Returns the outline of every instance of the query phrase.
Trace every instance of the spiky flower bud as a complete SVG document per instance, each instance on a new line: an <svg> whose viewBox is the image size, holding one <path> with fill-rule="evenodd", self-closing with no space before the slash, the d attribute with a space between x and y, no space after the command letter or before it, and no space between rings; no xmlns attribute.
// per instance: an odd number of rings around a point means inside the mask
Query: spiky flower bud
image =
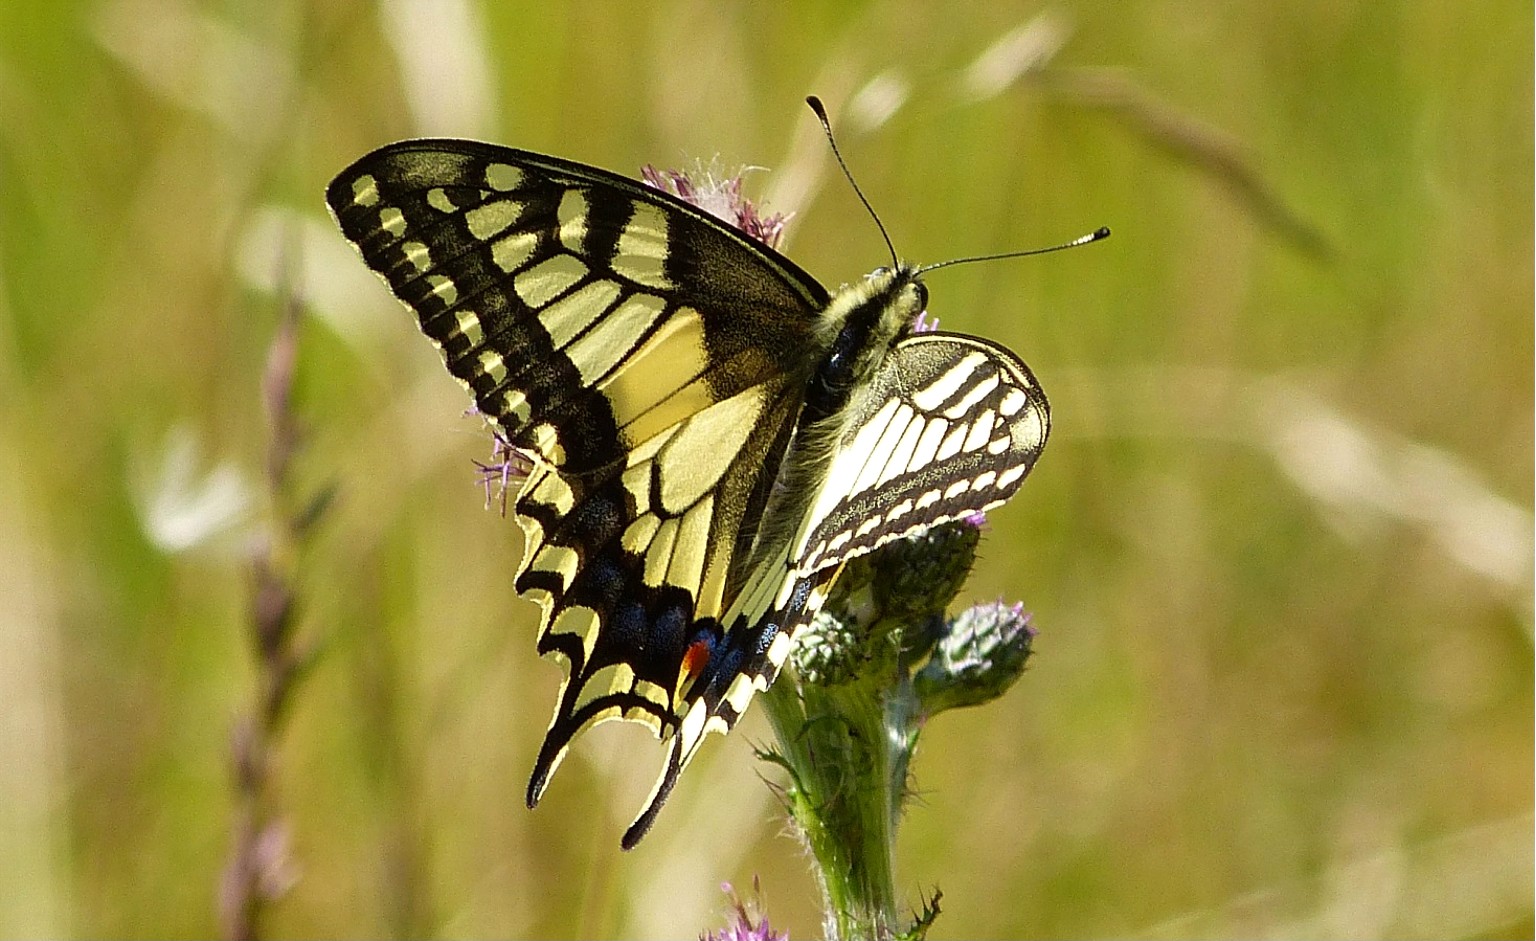
<svg viewBox="0 0 1536 941"><path fill-rule="evenodd" d="M963 583L973 563L980 530L972 523L963 521L939 526L850 561L841 573L823 610L797 635L792 661L803 681L825 687L872 675L888 676L897 665L907 667L925 657L943 628L942 614Z"/></svg>
<svg viewBox="0 0 1536 941"><path fill-rule="evenodd" d="M791 652L791 661L798 676L803 684L825 687L841 685L859 677L865 660L859 655L861 635L832 613L821 611L796 636L796 640Z"/></svg>
<svg viewBox="0 0 1536 941"><path fill-rule="evenodd" d="M929 661L914 677L913 684L922 715L929 718L943 710L983 704L1003 695L1023 673L1036 631L1030 626L1030 616L1020 604L1008 605L998 602L973 606L955 617L937 643Z"/></svg>
<svg viewBox="0 0 1536 941"><path fill-rule="evenodd" d="M958 592L973 566L981 530L968 521L957 521L931 528L921 534L889 544L869 557L876 570L872 580L875 591L875 600L883 617L922 618L943 612Z"/></svg>

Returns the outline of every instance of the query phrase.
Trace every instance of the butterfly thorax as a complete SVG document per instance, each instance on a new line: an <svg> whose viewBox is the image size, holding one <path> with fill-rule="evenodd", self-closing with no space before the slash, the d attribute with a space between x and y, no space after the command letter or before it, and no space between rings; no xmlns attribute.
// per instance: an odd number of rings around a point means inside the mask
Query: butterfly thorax
<svg viewBox="0 0 1536 941"><path fill-rule="evenodd" d="M807 381L803 405L792 441L787 450L762 518L786 523L799 520L826 476L831 457L849 432L850 403L860 390L865 389L895 344L912 330L913 323L926 306L927 293L915 266L901 264L894 268L878 268L860 281L840 288L819 315L815 335L825 351ZM759 562L781 550L789 535L782 526L768 525L758 533L751 557Z"/></svg>

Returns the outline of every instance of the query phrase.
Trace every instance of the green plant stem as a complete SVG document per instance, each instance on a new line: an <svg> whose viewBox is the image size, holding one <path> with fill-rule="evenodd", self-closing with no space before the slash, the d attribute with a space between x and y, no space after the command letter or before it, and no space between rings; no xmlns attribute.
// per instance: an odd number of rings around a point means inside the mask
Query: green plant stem
<svg viewBox="0 0 1536 941"><path fill-rule="evenodd" d="M765 693L766 709L792 777L786 796L790 811L813 854L826 903L825 930L829 939L885 939L893 937L898 923L894 877L893 845L901 791L891 787L895 763L891 741L886 732L881 690L885 677L827 687L781 682Z"/></svg>
<svg viewBox="0 0 1536 941"><path fill-rule="evenodd" d="M919 537L901 540L849 563L824 607L800 635L792 659L793 669L763 694L764 708L777 736L778 751L767 756L790 773L784 801L813 856L824 899L824 933L837 941L885 941L923 938L939 912L937 892L910 921L898 914L894 875L894 846L912 759L922 727L935 711L955 704L977 704L999 695L1018 675L1018 669L989 669L999 658L991 646L977 642L999 633L998 625L1012 625L1027 648L1027 618L1011 607L979 606L994 613L989 620L974 608L953 621L942 616L972 564L979 533L972 523L940 525ZM965 627L959 639L949 637L957 623ZM1024 654L1006 660L1021 667Z"/></svg>

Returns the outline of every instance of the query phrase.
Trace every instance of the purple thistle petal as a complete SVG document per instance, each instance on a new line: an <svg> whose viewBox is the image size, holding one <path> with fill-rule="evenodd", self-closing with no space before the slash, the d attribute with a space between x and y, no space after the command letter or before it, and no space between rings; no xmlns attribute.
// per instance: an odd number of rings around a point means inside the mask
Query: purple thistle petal
<svg viewBox="0 0 1536 941"><path fill-rule="evenodd" d="M729 923L721 931L706 931L700 934L700 941L789 941L788 932L776 932L770 925L766 916L760 910L761 886L755 876L752 902L744 901L734 890L730 883L723 883L721 887L731 901L732 911Z"/></svg>
<svg viewBox="0 0 1536 941"><path fill-rule="evenodd" d="M713 165L707 168L701 162L691 174L687 171L659 169L649 164L641 168L642 179L651 187L670 194L702 209L751 238L771 248L777 248L792 214L765 214L741 193L743 168L728 174L717 175L718 171Z"/></svg>
<svg viewBox="0 0 1536 941"><path fill-rule="evenodd" d="M491 461L487 464L475 460L486 495L486 508L490 508L494 500L499 500L502 517L506 515L508 503L508 492L514 483L524 480L534 467L535 457L529 452L510 443L496 426L492 425L493 449ZM493 484L497 490L493 496Z"/></svg>

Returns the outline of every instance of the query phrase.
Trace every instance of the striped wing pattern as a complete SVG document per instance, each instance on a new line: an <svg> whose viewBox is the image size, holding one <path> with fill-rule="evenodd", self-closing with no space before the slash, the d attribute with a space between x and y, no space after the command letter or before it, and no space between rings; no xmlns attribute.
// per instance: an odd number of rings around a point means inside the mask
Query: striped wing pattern
<svg viewBox="0 0 1536 941"><path fill-rule="evenodd" d="M544 609L537 648L563 665L567 676L527 791L532 806L577 734L599 721L620 718L644 723L663 736L678 724L686 654L696 640L718 638L720 617L740 586L732 558L750 533L796 418L808 365L803 359L814 314L828 300L822 288L797 268L677 200L594 168L490 145L440 140L393 144L359 160L332 183L326 198L342 230L398 297L412 308L453 374L511 443L538 458L514 505L528 542L515 587Z"/></svg>
<svg viewBox="0 0 1536 941"><path fill-rule="evenodd" d="M1040 455L1049 432L1049 409L1042 390L1025 364L1007 349L984 340L955 334L931 333L908 336L894 349L870 388L858 399L849 423L855 432L837 451L828 478L793 550L797 575L808 575L934 525L995 509L1014 494Z"/></svg>

